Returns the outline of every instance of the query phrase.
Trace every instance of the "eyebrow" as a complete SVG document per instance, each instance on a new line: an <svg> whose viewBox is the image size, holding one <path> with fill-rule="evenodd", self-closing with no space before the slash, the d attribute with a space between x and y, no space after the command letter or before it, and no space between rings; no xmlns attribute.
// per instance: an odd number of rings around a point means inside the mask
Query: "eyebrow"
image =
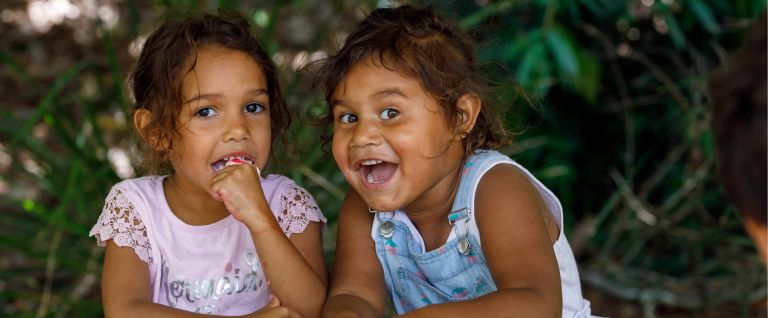
<svg viewBox="0 0 768 318"><path fill-rule="evenodd" d="M373 97L377 98L381 98L386 97L393 95L397 95L402 97L406 97L406 95L397 87L393 88L391 88L380 91L373 94Z"/></svg>
<svg viewBox="0 0 768 318"><path fill-rule="evenodd" d="M183 102L182 105L185 105L194 101L204 99L210 99L218 97L219 97L223 94L213 93L209 93L211 94L201 94L193 97L188 100ZM247 91L247 94L251 96L257 96L261 95L268 94L267 90L263 88L257 88L259 89L254 89Z"/></svg>
<svg viewBox="0 0 768 318"><path fill-rule="evenodd" d="M405 93L404 93L397 87L393 87L395 88L389 88L379 91L375 93L371 96L372 98L379 99L393 95L403 97L407 97ZM344 105L344 101L340 99L332 99L331 102L332 107L338 105Z"/></svg>

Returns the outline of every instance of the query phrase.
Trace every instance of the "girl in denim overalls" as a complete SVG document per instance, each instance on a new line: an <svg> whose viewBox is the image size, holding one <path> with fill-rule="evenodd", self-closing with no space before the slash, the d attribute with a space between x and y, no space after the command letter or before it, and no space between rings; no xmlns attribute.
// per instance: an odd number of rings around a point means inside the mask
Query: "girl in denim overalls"
<svg viewBox="0 0 768 318"><path fill-rule="evenodd" d="M384 316L388 294L397 313L404 316L467 317L511 316L528 317L590 317L589 302L582 298L578 273L573 254L562 230L562 209L556 197L524 168L496 150L508 140L502 121L483 94L484 90L470 43L465 36L430 10L405 7L375 10L349 35L339 52L325 60L318 73L330 110L327 120L333 123L332 152L351 189L341 208L333 282L323 314L328 317Z"/></svg>

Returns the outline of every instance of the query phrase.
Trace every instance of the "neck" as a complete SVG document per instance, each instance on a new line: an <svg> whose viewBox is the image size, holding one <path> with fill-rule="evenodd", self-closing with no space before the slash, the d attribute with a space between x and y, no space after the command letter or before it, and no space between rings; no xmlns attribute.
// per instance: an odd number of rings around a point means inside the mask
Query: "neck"
<svg viewBox="0 0 768 318"><path fill-rule="evenodd" d="M214 223L227 217L229 213L222 202L217 201L207 192L201 191L195 187L186 186L173 175L164 180L163 186L164 192L169 207L174 215L185 223L191 225L206 225Z"/></svg>
<svg viewBox="0 0 768 318"><path fill-rule="evenodd" d="M438 223L443 223L447 224L447 215L449 214L452 207L456 191L454 188L444 200L438 201L438 203L427 208L415 211L411 210L403 210L408 216L412 223L421 231L421 227L428 227L433 224Z"/></svg>
<svg viewBox="0 0 768 318"><path fill-rule="evenodd" d="M428 250L441 245L449 235L451 227L447 221L447 216L451 211L458 189L464 160L460 160L454 168L453 173L435 186L432 190L425 194L418 200L409 206L402 209L408 216L421 235Z"/></svg>

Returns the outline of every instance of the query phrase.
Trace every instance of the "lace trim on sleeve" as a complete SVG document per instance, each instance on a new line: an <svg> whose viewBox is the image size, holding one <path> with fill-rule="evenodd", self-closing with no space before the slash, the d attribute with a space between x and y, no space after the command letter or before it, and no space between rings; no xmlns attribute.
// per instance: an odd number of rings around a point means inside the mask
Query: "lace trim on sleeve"
<svg viewBox="0 0 768 318"><path fill-rule="evenodd" d="M120 189L112 189L106 200L101 214L97 222L91 230L89 236L95 236L99 246L105 246L107 241L112 239L117 246L124 247L131 247L140 259L148 264L152 264L151 245L147 235L146 228L134 206Z"/></svg>
<svg viewBox="0 0 768 318"><path fill-rule="evenodd" d="M325 223L326 221L313 197L305 190L295 185L290 185L286 191L281 194L280 201L282 209L277 215L277 220L283 230L288 237L294 233L302 233L310 222L320 222Z"/></svg>

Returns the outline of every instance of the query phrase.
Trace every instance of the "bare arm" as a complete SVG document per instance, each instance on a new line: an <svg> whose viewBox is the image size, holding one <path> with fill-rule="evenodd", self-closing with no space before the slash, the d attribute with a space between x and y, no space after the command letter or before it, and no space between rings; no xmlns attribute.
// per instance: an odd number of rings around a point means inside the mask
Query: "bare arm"
<svg viewBox="0 0 768 318"><path fill-rule="evenodd" d="M303 317L317 317L326 297L328 278L327 270L324 262L321 243L321 225L316 222L311 222L303 233L294 233L289 241L275 221L276 231L252 233L255 246L258 251L265 274L270 282L270 287L282 304L297 310Z"/></svg>
<svg viewBox="0 0 768 318"><path fill-rule="evenodd" d="M416 310L402 317L409 317L559 317L562 310L562 295L558 267L552 246L553 238L547 227L547 209L537 191L526 176L518 169L509 165L497 165L481 179L476 195L475 214L481 236L482 249L498 290L470 301L435 305Z"/></svg>
<svg viewBox="0 0 768 318"><path fill-rule="evenodd" d="M212 181L211 192L214 198L223 202L230 213L248 227L270 286L282 305L293 308L303 316L309 318L318 316L327 294L327 272L323 258L320 225L312 221L302 233L295 233L289 240L280 227L262 191L258 168L251 165L230 165L219 171Z"/></svg>
<svg viewBox="0 0 768 318"><path fill-rule="evenodd" d="M357 193L350 189L341 207L339 218L339 223L333 277L328 300L323 310L323 317L383 317L384 311L386 294L383 271L376 255L374 243L370 236L373 215L367 211L367 206Z"/></svg>

